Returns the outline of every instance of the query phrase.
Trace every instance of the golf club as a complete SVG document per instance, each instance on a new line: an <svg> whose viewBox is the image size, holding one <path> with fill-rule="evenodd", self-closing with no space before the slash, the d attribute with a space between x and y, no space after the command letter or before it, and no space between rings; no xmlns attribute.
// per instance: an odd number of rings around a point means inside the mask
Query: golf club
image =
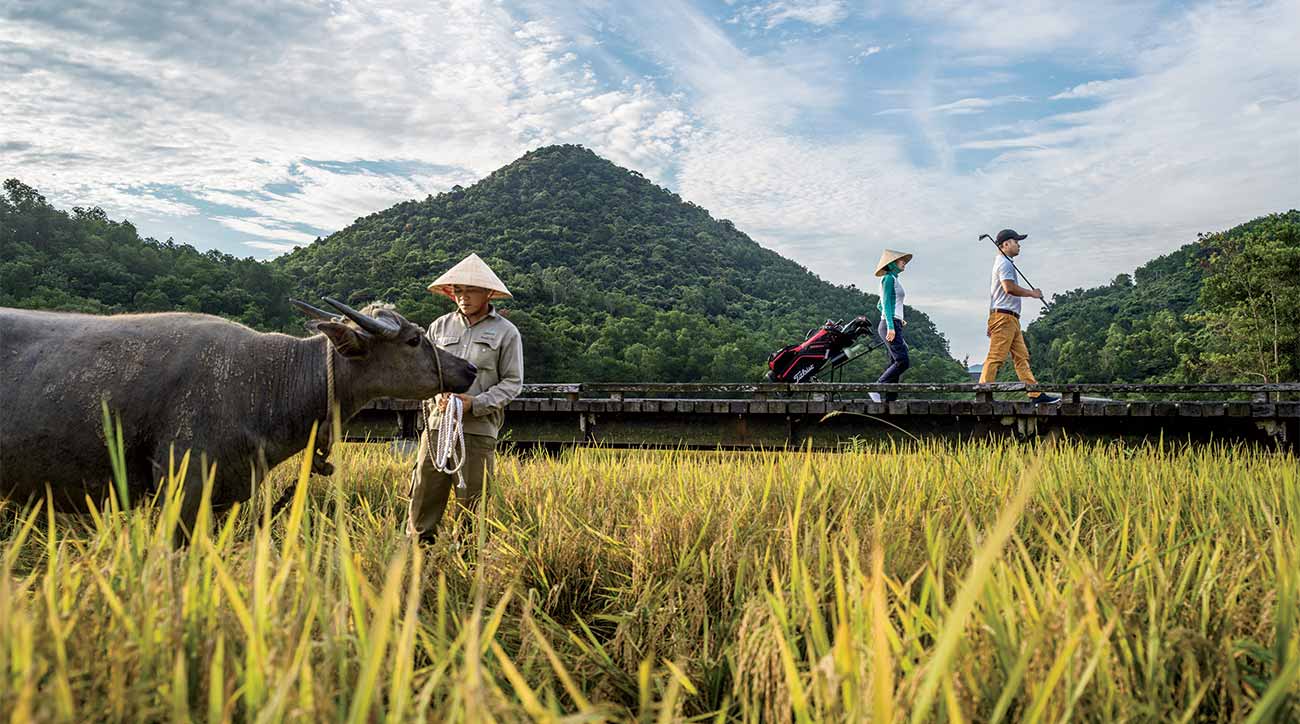
<svg viewBox="0 0 1300 724"><path fill-rule="evenodd" d="M981 234L978 240L988 239L993 243L1003 257L1007 259L1014 269L1031 289L1037 289L1018 268L1010 257L1003 253L1000 246L995 239L987 234ZM1041 299L1042 304L1045 312L1050 309L1050 305L1045 299Z"/></svg>

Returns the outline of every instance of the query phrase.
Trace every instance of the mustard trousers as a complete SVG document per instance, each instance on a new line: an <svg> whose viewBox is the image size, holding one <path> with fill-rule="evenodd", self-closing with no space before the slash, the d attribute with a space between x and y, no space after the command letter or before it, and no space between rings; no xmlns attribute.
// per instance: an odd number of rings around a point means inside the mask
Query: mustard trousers
<svg viewBox="0 0 1300 724"><path fill-rule="evenodd" d="M1029 354L1018 319L1008 314L990 312L987 324L987 332L990 342L988 354L983 366L979 383L995 382L998 371L1010 353L1019 381L1028 384L1037 384L1030 367ZM1030 398L1037 397L1039 393L1029 393Z"/></svg>

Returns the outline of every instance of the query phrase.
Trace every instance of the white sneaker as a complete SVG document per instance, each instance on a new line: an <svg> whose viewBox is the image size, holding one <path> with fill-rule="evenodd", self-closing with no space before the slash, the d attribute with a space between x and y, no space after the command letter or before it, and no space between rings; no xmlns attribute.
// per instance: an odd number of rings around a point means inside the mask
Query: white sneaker
<svg viewBox="0 0 1300 724"><path fill-rule="evenodd" d="M880 393L874 392L869 392L869 398L874 402L879 403L883 402Z"/></svg>

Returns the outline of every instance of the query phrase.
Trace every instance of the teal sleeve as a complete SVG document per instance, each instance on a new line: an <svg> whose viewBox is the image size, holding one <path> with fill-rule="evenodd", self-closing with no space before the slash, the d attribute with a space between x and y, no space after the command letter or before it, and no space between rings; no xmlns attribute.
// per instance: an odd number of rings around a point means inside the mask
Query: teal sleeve
<svg viewBox="0 0 1300 724"><path fill-rule="evenodd" d="M886 275L882 281L882 315L886 322L887 329L894 330L895 297L894 277L891 275Z"/></svg>

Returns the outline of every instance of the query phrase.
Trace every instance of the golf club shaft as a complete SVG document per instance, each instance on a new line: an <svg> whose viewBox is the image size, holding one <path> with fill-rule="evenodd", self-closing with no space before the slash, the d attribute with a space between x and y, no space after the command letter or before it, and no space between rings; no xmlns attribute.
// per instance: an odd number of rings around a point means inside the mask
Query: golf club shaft
<svg viewBox="0 0 1300 724"><path fill-rule="evenodd" d="M1038 289L1032 283L1015 264L1013 260L1002 251L1001 248L993 238L985 233L980 236L981 240L986 238L993 242L1001 255L1006 258L1015 270L1031 289ZM1046 300L1042 298L1041 302L1046 310L1050 306Z"/></svg>

